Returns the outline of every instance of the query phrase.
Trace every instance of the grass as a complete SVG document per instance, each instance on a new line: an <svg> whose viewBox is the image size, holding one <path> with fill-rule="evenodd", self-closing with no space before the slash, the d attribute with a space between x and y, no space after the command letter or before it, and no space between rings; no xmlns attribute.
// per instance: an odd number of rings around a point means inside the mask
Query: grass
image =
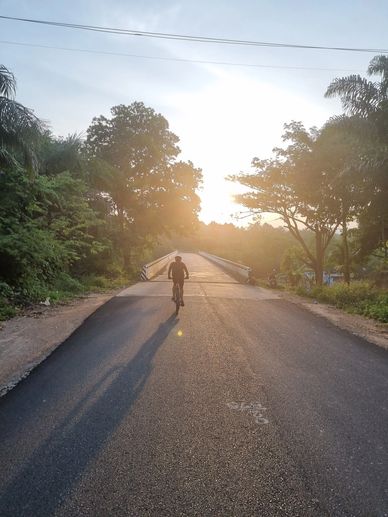
<svg viewBox="0 0 388 517"><path fill-rule="evenodd" d="M123 276L118 276L113 279L98 275L88 275L77 279L72 277L65 273L60 273L52 284L48 287L37 282L27 287L25 286L18 291L14 290L7 284L0 281L0 321L7 320L19 314L25 307L42 302L49 298L50 304L58 304L68 302L78 297L87 295L91 293L100 293L127 286L132 280Z"/></svg>
<svg viewBox="0 0 388 517"><path fill-rule="evenodd" d="M315 287L310 290L299 288L296 291L297 294L315 299L321 302L330 304L351 313L363 315L384 323L388 323L388 291L376 288L371 283L363 281L354 281L349 285L341 283L335 284L331 287L325 286L319 287Z"/></svg>

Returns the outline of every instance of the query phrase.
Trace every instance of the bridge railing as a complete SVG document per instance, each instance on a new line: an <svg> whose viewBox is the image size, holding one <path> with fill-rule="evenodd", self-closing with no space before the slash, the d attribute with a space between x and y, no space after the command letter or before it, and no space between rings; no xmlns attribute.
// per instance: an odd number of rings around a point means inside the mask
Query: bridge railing
<svg viewBox="0 0 388 517"><path fill-rule="evenodd" d="M210 254L206 252L199 251L200 255L215 263L219 265L228 272L242 281L246 283L251 283L251 268L247 266L225 259L221 257Z"/></svg>
<svg viewBox="0 0 388 517"><path fill-rule="evenodd" d="M140 276L141 280L146 281L151 279L160 273L175 256L177 254L177 250L172 252L149 263L144 265L142 268Z"/></svg>

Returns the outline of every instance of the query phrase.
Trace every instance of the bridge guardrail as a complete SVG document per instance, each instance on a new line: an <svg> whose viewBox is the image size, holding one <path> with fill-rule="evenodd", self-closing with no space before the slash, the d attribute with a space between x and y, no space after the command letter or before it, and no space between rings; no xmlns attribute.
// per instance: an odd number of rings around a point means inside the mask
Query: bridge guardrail
<svg viewBox="0 0 388 517"><path fill-rule="evenodd" d="M214 262L218 264L226 270L236 276L241 280L245 281L246 283L250 283L251 279L251 268L247 266L210 254L205 252L199 251L199 254L209 260Z"/></svg>
<svg viewBox="0 0 388 517"><path fill-rule="evenodd" d="M150 280L163 270L170 261L178 252L176 250L172 252L149 263L144 265L142 268L140 275L141 280L144 281Z"/></svg>

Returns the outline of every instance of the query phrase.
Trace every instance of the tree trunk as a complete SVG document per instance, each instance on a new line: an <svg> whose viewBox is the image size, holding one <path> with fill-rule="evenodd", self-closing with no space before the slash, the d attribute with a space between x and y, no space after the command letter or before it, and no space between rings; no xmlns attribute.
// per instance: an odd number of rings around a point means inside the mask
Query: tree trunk
<svg viewBox="0 0 388 517"><path fill-rule="evenodd" d="M342 224L343 231L342 234L343 245L344 259L344 279L345 281L349 286L350 282L350 263L349 256L348 237L347 226L346 217L344 217Z"/></svg>
<svg viewBox="0 0 388 517"><path fill-rule="evenodd" d="M324 251L322 239L322 231L316 231L316 251L315 274L315 281L317 286L322 286L323 282L323 277L324 257L325 251Z"/></svg>
<svg viewBox="0 0 388 517"><path fill-rule="evenodd" d="M129 271L131 262L130 257L130 253L127 247L127 238L125 226L125 219L124 208L117 206L119 223L121 238L121 245L123 261L123 266L125 271Z"/></svg>

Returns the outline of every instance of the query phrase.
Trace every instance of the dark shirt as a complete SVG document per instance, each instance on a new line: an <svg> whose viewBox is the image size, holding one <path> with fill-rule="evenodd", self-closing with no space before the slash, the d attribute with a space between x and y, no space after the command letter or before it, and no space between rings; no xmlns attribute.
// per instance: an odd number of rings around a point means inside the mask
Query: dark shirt
<svg viewBox="0 0 388 517"><path fill-rule="evenodd" d="M188 271L186 265L182 262L179 263L175 261L170 264L168 272L168 277L172 276L173 280L183 280L185 276L189 277Z"/></svg>

